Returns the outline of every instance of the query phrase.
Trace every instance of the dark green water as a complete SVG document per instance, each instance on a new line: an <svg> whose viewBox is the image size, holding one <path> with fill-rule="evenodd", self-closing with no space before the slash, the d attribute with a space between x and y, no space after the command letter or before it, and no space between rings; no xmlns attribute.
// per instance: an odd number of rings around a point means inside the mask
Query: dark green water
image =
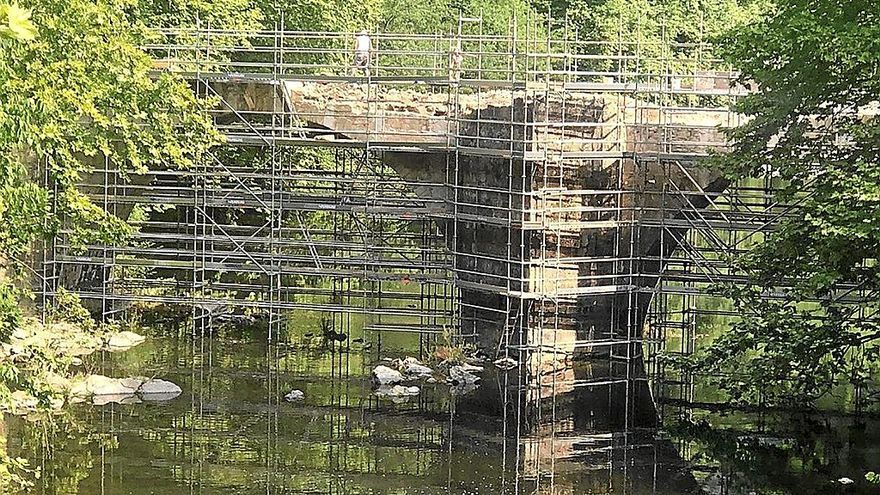
<svg viewBox="0 0 880 495"><path fill-rule="evenodd" d="M189 333L155 329L147 343L128 352L101 356L88 366L110 376L146 375L171 380L183 387L183 394L170 402L98 406L78 405L49 425L33 425L11 418L7 423L10 452L26 457L43 470L33 493L132 494L567 494L596 493L633 494L726 493L878 493L862 479L866 470L880 470L880 421L846 418L712 412L668 406L662 409L666 421L659 430L644 423L631 401L627 408L614 398L637 387L588 387L543 398L539 407L528 406L529 398L508 375L488 375L481 390L464 396L451 396L447 385L426 385L419 396L398 404L372 395L368 377L372 365L381 357L376 345L368 350L351 343L344 352L298 334L270 346L263 330L226 330L194 339ZM387 341L381 355L400 356L406 347L418 349L416 340ZM305 391L305 400L291 405L280 398L294 387ZM857 481L848 487L831 482L844 475Z"/></svg>

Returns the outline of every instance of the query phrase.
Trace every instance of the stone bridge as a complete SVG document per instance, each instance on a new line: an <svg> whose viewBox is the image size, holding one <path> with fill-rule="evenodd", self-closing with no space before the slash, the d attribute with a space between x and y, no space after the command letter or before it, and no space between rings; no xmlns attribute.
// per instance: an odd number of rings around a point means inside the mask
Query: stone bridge
<svg viewBox="0 0 880 495"><path fill-rule="evenodd" d="M528 313L549 300L563 309L562 329L570 334L560 340L559 322L548 331L533 316L519 320L531 330L524 345L550 341L572 353L577 341L614 339L631 340L642 331L646 309L665 258L672 253L685 229L671 221L685 212L702 209L728 184L719 175L699 166L697 159L726 142L721 127L730 124L731 114L727 108L662 107L646 103L625 87L601 84L590 91L572 91L564 87L432 92L430 88L406 89L346 82L287 82L269 83L221 80L206 83L223 101L216 120L232 142L258 141L268 136L281 142L309 141L372 147L421 196L442 201L447 218L457 223L457 281L469 303L491 309L466 315L487 349L496 347L503 332L512 330L510 319L497 316L507 297L518 300L518 311ZM268 117L285 114L289 121L283 135ZM523 240L509 252L507 238ZM455 160L457 174L447 165ZM514 210L512 223L508 221L508 210Z"/></svg>
<svg viewBox="0 0 880 495"><path fill-rule="evenodd" d="M446 241L455 258L455 281L463 301L461 319L464 333L479 335L479 344L492 355L504 341L531 361L524 368L540 382L555 378L553 389L533 388L526 393L541 397L573 391L575 383L594 382L610 386L614 404L633 406L602 410L609 402L595 399L589 386L572 395L584 417L615 417L622 412L644 425L654 420L653 402L643 379L632 385L632 378L645 377L641 344L646 312L665 261L686 231L687 223L675 220L704 208L727 184L719 175L699 166L697 159L726 141L719 127L731 123L728 109L660 107L643 101L628 88L607 85L578 92L562 87L504 89L431 87L404 88L339 81L325 82L234 80L227 77L192 81L199 94L214 94L222 101L212 116L231 144L364 147L377 154L422 198L431 199L431 215L458 233ZM505 402L496 399L505 392L486 383L471 403L480 413ZM91 279L93 287L100 287L101 273L86 274L86 264L70 263L71 278ZM570 365L570 358L593 357L599 364ZM114 210L123 217L140 197ZM144 191L152 178L146 176L132 181ZM180 205L192 205L192 197L184 197ZM179 262L189 270L196 262ZM617 362L612 356L633 358Z"/></svg>
<svg viewBox="0 0 880 495"><path fill-rule="evenodd" d="M730 123L730 111L649 105L624 88L610 86L588 91L570 91L565 88L478 89L423 86L405 89L348 82L255 81L222 79L193 81L200 94L213 94L223 100L212 115L230 143L365 147L381 157L421 198L431 199L433 217L458 233L446 246L454 255L455 282L463 302L461 316L463 333L479 335L479 344L492 355L505 340L513 349L527 350L530 372L543 381L555 376L554 395L572 390L575 382L609 383L619 399L639 403L648 420L654 416L649 392L633 393L630 378L644 376L641 342L647 309L664 264L688 228L681 216L704 209L727 184L719 175L700 166L697 159L726 141L720 128ZM70 263L70 276L100 286L101 273L86 274L86 265ZM596 357L604 363L570 367L569 358ZM490 386L483 386L479 394L499 394ZM122 205L115 212L124 216L131 206ZM137 178L143 191L151 178ZM616 363L611 356L636 358ZM475 401L481 407L499 401Z"/></svg>

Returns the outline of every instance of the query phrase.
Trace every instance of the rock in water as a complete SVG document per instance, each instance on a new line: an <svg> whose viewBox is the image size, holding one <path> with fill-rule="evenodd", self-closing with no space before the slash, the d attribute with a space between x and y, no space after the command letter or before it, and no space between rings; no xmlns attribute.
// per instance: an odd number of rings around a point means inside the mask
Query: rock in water
<svg viewBox="0 0 880 495"><path fill-rule="evenodd" d="M133 395L144 382L136 378L125 378L127 379L112 378L102 375L95 374L87 377L86 382L86 387L89 393L96 396L107 395Z"/></svg>
<svg viewBox="0 0 880 495"><path fill-rule="evenodd" d="M409 387L401 385L394 385L392 386L380 386L375 390L376 395L390 397L403 397L416 396L421 392L418 386L411 386Z"/></svg>
<svg viewBox="0 0 880 495"><path fill-rule="evenodd" d="M35 397L24 391L18 390L11 394L8 400L7 411L17 415L23 415L29 412L35 411L40 401Z"/></svg>
<svg viewBox="0 0 880 495"><path fill-rule="evenodd" d="M509 357L505 357L496 360L492 363L498 368L506 371L515 368L519 366L519 363L515 360Z"/></svg>
<svg viewBox="0 0 880 495"><path fill-rule="evenodd" d="M373 383L379 386L388 385L393 385L403 381L403 376L400 372L386 366L380 365L374 368L371 374L371 379Z"/></svg>
<svg viewBox="0 0 880 495"><path fill-rule="evenodd" d="M433 370L416 359L411 357L408 357L399 364L398 369L404 374L406 378L411 379L428 378L433 375Z"/></svg>
<svg viewBox="0 0 880 495"><path fill-rule="evenodd" d="M482 366L478 366L467 363L459 366L460 370L472 374L477 373L481 373L485 370Z"/></svg>
<svg viewBox="0 0 880 495"><path fill-rule="evenodd" d="M449 369L449 377L453 384L460 385L469 385L476 384L481 378L469 372L465 366L454 366Z"/></svg>
<svg viewBox="0 0 880 495"><path fill-rule="evenodd" d="M134 332L128 331L122 331L111 335L108 340L108 349L112 352L117 352L129 349L140 344L146 340L146 338Z"/></svg>
<svg viewBox="0 0 880 495"><path fill-rule="evenodd" d="M68 394L68 400L72 403L78 403L85 402L91 395L88 385L88 380L86 376L82 375L76 375L70 379Z"/></svg>
<svg viewBox="0 0 880 495"><path fill-rule="evenodd" d="M71 397L74 402L81 400L85 396L91 395L93 404L101 405L113 402L123 404L138 403L142 401L164 401L174 399L183 392L178 385L165 380L142 377L120 378L112 378L101 375L91 375L85 378L84 383L80 380L74 380L71 385Z"/></svg>
<svg viewBox="0 0 880 495"><path fill-rule="evenodd" d="M98 405L102 405L113 402L118 403L126 403L139 402L136 395L137 389L143 384L145 379L139 378L112 378L97 374L86 377L86 390L92 397L93 404Z"/></svg>
<svg viewBox="0 0 880 495"><path fill-rule="evenodd" d="M284 396L284 400L288 402L295 402L300 401L304 399L304 392L298 389L292 390Z"/></svg>
<svg viewBox="0 0 880 495"><path fill-rule="evenodd" d="M452 386L449 391L454 395L462 396L470 393L478 388L480 377L473 374L468 370L482 370L482 368L473 366L466 365L464 366L454 366L449 369L449 377L448 381Z"/></svg>
<svg viewBox="0 0 880 495"><path fill-rule="evenodd" d="M146 401L167 401L175 398L182 393L182 389L177 385L169 381L158 379L148 379L140 386L137 391L141 398Z"/></svg>

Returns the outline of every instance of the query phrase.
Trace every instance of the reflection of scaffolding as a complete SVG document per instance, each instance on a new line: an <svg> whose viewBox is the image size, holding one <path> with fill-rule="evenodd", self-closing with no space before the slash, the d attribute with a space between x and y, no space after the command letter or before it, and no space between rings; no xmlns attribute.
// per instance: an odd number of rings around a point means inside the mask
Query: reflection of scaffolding
<svg viewBox="0 0 880 495"><path fill-rule="evenodd" d="M554 423L546 423L520 437L498 435L496 421L473 421L469 414L444 414L450 400L446 385L425 386L421 397L399 404L377 400L370 390L363 356L356 353L317 353L259 339L266 332L261 328L250 331L222 329L219 334L192 338L176 331L153 341L157 354L176 356L156 371L182 385L183 397L158 408L111 404L100 409L78 408L73 426L46 440L39 488L48 493L58 486L77 486L86 493L113 493L127 491L147 479L166 493L216 492L261 493L385 493L397 491L437 494L601 493L691 493L664 486L663 477L671 462L668 447L646 432L586 433L585 428L600 430L611 426L596 418L583 425L576 408L567 408ZM124 377L144 365L112 354L101 365L102 374ZM292 388L304 389L308 398L296 404L286 404L280 397ZM72 460L82 467L70 484ZM512 414L504 424L513 429L517 423Z"/></svg>
<svg viewBox="0 0 880 495"><path fill-rule="evenodd" d="M527 20L503 36L482 34L481 23L461 23L455 36L374 34L369 77L351 73L351 34L278 32L236 33L206 29L162 31L147 49L156 59L156 68L181 74L203 96L221 100L210 112L228 140L189 170L159 170L125 183L116 165L108 162L85 177L83 188L96 202L124 217L147 206L164 205L136 218L137 236L125 247L91 246L77 253L61 235L45 269L86 298L99 301L108 319L134 301L192 305L196 321L208 324L214 314L235 307L266 314L275 340L289 310L312 310L328 315L335 331L352 335L390 332L417 335L421 344L449 331L524 362L510 405L521 416L556 425L556 396L574 391L608 387L623 392L624 425L630 425L634 382L645 379L642 361L646 317L652 324L648 350L652 354L674 333L684 353L693 349L693 299L708 283L739 280L728 259L786 215L787 207L768 203L770 183L730 185L696 161L726 144L720 128L739 124L729 106L741 93L732 70L709 56L705 45L664 43L649 50L640 42L584 42L575 36L551 37L546 26ZM572 367L570 359L584 356L603 361L602 366ZM462 53L460 69L448 65L458 45Z"/></svg>

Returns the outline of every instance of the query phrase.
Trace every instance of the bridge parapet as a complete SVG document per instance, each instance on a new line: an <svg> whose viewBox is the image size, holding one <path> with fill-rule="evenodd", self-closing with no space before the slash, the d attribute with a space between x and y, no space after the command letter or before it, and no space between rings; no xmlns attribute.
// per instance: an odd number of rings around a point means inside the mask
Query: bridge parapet
<svg viewBox="0 0 880 495"><path fill-rule="evenodd" d="M577 158L615 158L636 154L691 161L727 146L723 129L737 125L740 119L725 107L709 108L665 107L640 101L623 93L569 93L560 88L527 91L494 89L453 95L429 86L416 89L402 89L375 84L342 82L214 80L206 83L223 102L214 112L222 129L232 136L249 135L252 140L265 139L301 138L380 147L426 147L434 150L464 148L468 151L512 149L528 160L557 160Z"/></svg>

